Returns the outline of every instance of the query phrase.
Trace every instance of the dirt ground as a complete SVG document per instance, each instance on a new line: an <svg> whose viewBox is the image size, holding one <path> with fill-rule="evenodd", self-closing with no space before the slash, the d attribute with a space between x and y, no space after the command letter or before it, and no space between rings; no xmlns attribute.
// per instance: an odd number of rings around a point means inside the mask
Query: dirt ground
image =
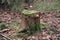
<svg viewBox="0 0 60 40"><path fill-rule="evenodd" d="M55 27L57 31L56 31L52 33L50 33L52 32L48 30L44 31L44 29L41 33L37 33L28 37L20 38L15 37L14 34L16 33L15 30L16 29L11 28L9 24L11 24L11 22L16 22L17 19L18 21L19 22L14 26L18 27L16 26L21 23L19 23L20 22L21 14L19 12L15 12L7 10L2 11L4 10L0 10L0 23L3 22L5 22L7 27L11 30L7 32L9 33L4 32L6 33L3 33L6 35L7 33L9 37L10 35L11 40L60 40L60 11L58 10L59 11L49 12L42 12L40 17L40 21L42 21L48 24L49 26L54 27ZM12 29L13 29L13 30L12 31Z"/></svg>

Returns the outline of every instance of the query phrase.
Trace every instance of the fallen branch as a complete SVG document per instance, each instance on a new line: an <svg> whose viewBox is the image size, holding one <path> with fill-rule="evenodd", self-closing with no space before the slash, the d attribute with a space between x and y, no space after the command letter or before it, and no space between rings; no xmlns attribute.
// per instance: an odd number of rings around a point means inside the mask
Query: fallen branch
<svg viewBox="0 0 60 40"><path fill-rule="evenodd" d="M5 35L1 33L0 32L0 36L1 36L7 39L8 40L12 40L12 39Z"/></svg>

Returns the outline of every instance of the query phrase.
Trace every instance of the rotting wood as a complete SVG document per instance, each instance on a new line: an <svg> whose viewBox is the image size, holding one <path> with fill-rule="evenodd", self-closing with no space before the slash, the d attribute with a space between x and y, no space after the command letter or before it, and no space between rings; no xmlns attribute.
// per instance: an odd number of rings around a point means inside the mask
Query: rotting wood
<svg viewBox="0 0 60 40"><path fill-rule="evenodd" d="M40 12L36 13L27 15L23 14L21 18L21 24L22 28L21 31L23 31L27 30L27 29L32 23L37 24L35 23L40 22L40 13L42 12Z"/></svg>

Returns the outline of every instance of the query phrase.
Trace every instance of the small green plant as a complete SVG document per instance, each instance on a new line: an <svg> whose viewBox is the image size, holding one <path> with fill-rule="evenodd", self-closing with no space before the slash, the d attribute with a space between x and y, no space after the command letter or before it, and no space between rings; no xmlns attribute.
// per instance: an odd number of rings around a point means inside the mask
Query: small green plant
<svg viewBox="0 0 60 40"><path fill-rule="evenodd" d="M38 23L32 23L29 27L27 31L28 36L29 35L33 35L32 34L37 32L41 32L40 22L36 22Z"/></svg>
<svg viewBox="0 0 60 40"><path fill-rule="evenodd" d="M17 33L17 37L23 37L23 33Z"/></svg>
<svg viewBox="0 0 60 40"><path fill-rule="evenodd" d="M49 30L52 31L56 31L56 28L54 27L49 27Z"/></svg>
<svg viewBox="0 0 60 40"><path fill-rule="evenodd" d="M4 23L0 23L0 29L2 30L6 28L6 24Z"/></svg>
<svg viewBox="0 0 60 40"><path fill-rule="evenodd" d="M23 35L24 33L23 33L19 31L17 35L19 37L28 36L33 34L37 32L41 32L41 30L40 23L38 22L36 23L32 23L29 27L26 32L25 31L25 35Z"/></svg>
<svg viewBox="0 0 60 40"><path fill-rule="evenodd" d="M54 31L52 32L56 31L56 28L54 26L50 26L47 24L43 22L40 22L40 27L42 28L40 29L45 28L50 31Z"/></svg>
<svg viewBox="0 0 60 40"><path fill-rule="evenodd" d="M42 28L48 28L48 25L46 23L42 22L40 22L40 26L42 31Z"/></svg>

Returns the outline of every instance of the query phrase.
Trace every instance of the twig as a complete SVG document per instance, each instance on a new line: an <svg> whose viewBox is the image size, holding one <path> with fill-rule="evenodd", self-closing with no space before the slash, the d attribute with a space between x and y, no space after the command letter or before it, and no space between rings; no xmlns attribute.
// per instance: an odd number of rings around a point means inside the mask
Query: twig
<svg viewBox="0 0 60 40"><path fill-rule="evenodd" d="M11 39L5 35L1 33L0 32L0 36L1 36L9 40L13 40Z"/></svg>

